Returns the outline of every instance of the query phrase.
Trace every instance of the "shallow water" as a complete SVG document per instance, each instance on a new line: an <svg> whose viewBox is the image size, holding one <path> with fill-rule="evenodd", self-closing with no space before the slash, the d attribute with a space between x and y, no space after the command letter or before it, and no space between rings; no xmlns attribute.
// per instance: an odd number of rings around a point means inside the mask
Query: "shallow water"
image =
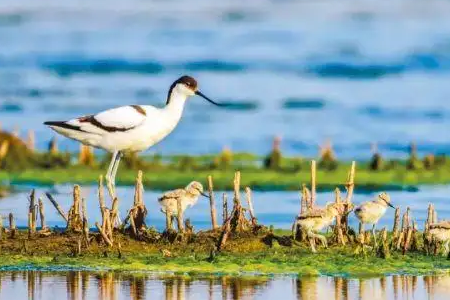
<svg viewBox="0 0 450 300"><path fill-rule="evenodd" d="M441 0L399 0L386 2L353 0L335 1L259 1L255 2L194 0L174 1L109 1L5 0L0 3L0 46L0 79L0 119L3 128L12 129L19 126L23 137L28 129L36 129L38 146L42 149L53 133L42 125L42 121L65 119L125 104L164 104L167 90L172 81L183 73L189 73L198 78L204 93L217 100L236 103L230 110L220 110L197 98L189 102L180 125L171 136L151 150L163 153L207 153L220 151L226 145L237 151L268 152L274 134L283 136L283 150L288 154L316 155L318 144L329 138L334 142L338 156L344 158L367 158L370 154L370 142L379 142L379 147L385 155L404 156L411 141L417 142L421 153L434 152L450 153L450 145L446 128L450 127L450 112L448 105L450 70L450 2ZM77 144L60 138L61 148L78 150Z"/></svg>
<svg viewBox="0 0 450 300"><path fill-rule="evenodd" d="M401 276L401 275L367 279L356 279L324 277L310 278L278 277L192 277L169 275L126 273L92 273L83 271L57 272L27 271L17 271L13 272L0 272L0 299L71 299L75 300L82 299L170 299L297 299L310 300L321 299L338 300L351 299L372 300L447 299L450 292L450 276Z"/></svg>
<svg viewBox="0 0 450 300"><path fill-rule="evenodd" d="M259 222L267 226L272 225L276 228L290 229L293 221L300 209L299 192L259 192L255 191L252 198L255 212ZM396 191L390 192L392 202L403 210L410 206L413 220L417 221L419 228L422 228L427 217L427 211L428 203L433 203L440 219L450 219L449 200L450 186L419 187L418 192ZM7 221L7 215L10 211L15 215L17 226L27 226L28 210L28 189L27 192L18 193L0 200L0 213ZM201 197L195 206L187 209L185 216L190 219L196 230L206 229L210 228L210 216L209 199ZM153 226L162 231L165 226L165 216L161 213L157 199L161 192L155 191L144 191L144 201L148 210L148 214L146 222L148 226ZM102 221L97 196L97 187L83 187L82 189L82 197L86 197L89 222L92 226L97 221ZM37 197L43 197L46 208L47 225L65 227L63 220L45 197L43 189L37 189ZM134 189L129 187L119 187L117 191L120 202L119 208L122 218L126 215L127 210L132 206ZM52 193L58 192L61 194L54 194L55 198L66 213L72 203L71 186L58 186ZM388 209L385 216L379 221L378 228L386 226L390 229L393 224L394 210ZM334 195L330 192L317 194L317 203L321 205L334 200ZM356 204L372 199L377 194L360 194L356 193L352 201ZM222 192L216 192L215 196L219 222L221 222L222 200ZM349 220L351 225L356 227L357 223L353 213ZM228 191L229 208L232 204L232 193ZM246 207L245 196L242 193L242 201ZM109 201L106 206L110 206Z"/></svg>

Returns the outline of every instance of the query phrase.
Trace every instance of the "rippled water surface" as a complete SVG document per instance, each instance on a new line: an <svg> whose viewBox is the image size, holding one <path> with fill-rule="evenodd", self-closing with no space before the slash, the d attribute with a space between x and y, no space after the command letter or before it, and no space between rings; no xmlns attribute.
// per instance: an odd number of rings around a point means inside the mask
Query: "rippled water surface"
<svg viewBox="0 0 450 300"><path fill-rule="evenodd" d="M344 299L385 300L429 299L442 300L447 299L450 292L450 276L390 276L381 278L361 279L355 279L324 277L310 278L272 277L248 277L244 278L222 277L189 277L166 275L114 273L95 273L71 271L66 273L56 272L23 271L19 272L0 272L0 299L66 299L165 299L169 300L176 299L292 299L314 300L319 299L339 300Z"/></svg>
<svg viewBox="0 0 450 300"><path fill-rule="evenodd" d="M450 125L450 110L448 104L450 93L450 2L441 0L419 1L398 0L389 2L356 0L332 1L232 1L183 0L163 1L57 1L5 0L0 3L0 117L3 128L12 129L19 127L23 137L28 129L36 129L40 148L53 134L41 125L44 120L69 118L124 104L164 104L167 90L172 81L185 72L197 77L204 93L215 99L234 103L233 109L221 110L197 98L188 103L183 120L174 133L152 150L164 153L194 153L217 152L225 145L237 150L265 153L269 148L272 137L277 134L283 137L283 149L292 154L316 155L318 144L329 138L334 142L338 156L348 158L369 157L370 142L377 141L385 154L400 156L405 154L409 142L416 141L421 152L450 152L449 136L446 130ZM62 148L77 149L77 145L64 139Z"/></svg>

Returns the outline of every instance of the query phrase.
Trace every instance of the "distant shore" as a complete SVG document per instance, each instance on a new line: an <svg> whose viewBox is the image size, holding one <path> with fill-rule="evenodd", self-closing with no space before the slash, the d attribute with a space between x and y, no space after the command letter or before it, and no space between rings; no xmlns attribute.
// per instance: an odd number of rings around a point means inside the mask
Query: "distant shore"
<svg viewBox="0 0 450 300"><path fill-rule="evenodd" d="M434 185L450 183L450 167L444 166L430 170L409 170L402 166L386 170L374 171L367 168L361 163L357 163L356 174L357 191L398 190L414 190L421 185ZM82 166L74 166L69 168L39 169L30 169L19 172L0 171L0 181L14 185L28 184L48 186L71 183L96 185L100 175L106 171L101 168ZM193 169L183 170L167 167L151 168L144 171L143 183L146 188L163 190L183 187L191 181L196 180L206 184L206 176L213 175L215 188L219 190L232 190L232 179L234 175L234 168L221 170ZM253 190L272 191L289 191L300 190L302 183L310 183L310 175L308 167L296 171L282 171L257 168L242 167L242 185L251 186ZM317 174L317 190L332 190L337 186L343 187L346 181L350 163L341 163L333 170L318 169ZM117 184L123 186L133 186L137 170L124 168L119 170L117 178Z"/></svg>

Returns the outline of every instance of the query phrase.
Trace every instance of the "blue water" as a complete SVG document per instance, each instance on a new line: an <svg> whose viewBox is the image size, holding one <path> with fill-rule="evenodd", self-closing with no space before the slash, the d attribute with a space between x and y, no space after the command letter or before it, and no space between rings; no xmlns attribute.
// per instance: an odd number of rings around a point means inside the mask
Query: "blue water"
<svg viewBox="0 0 450 300"><path fill-rule="evenodd" d="M0 299L98 299L201 299L277 299L275 298L308 300L325 299L335 300L346 299L357 299L366 300L379 299L394 300L427 299L443 300L448 299L449 285L449 277L444 275L426 276L415 276L397 275L380 278L362 278L358 279L325 277L314 277L296 278L292 276L261 277L195 276L179 276L167 274L137 273L127 273L72 271L66 272L16 271L0 272Z"/></svg>
<svg viewBox="0 0 450 300"><path fill-rule="evenodd" d="M367 158L370 154L370 143L377 142L384 155L405 156L410 142L417 142L420 153L450 153L450 140L446 130L450 125L450 17L450 2L441 0L417 0L373 1L355 0L333 1L229 1L186 0L160 1L57 1L5 0L0 3L0 118L2 128L11 130L19 128L23 137L30 128L36 130L38 146L43 149L53 133L41 125L44 120L65 119L125 104L141 104L164 105L168 87L172 81L187 72L199 80L201 90L215 100L234 103L231 109L225 110L211 106L197 97L189 101L183 119L174 133L150 151L164 153L203 153L216 152L227 146L236 151L251 151L263 154L269 150L273 136L282 135L282 150L291 155L316 155L318 145L328 139L333 141L338 156L342 158ZM61 149L78 149L77 143L60 138Z"/></svg>

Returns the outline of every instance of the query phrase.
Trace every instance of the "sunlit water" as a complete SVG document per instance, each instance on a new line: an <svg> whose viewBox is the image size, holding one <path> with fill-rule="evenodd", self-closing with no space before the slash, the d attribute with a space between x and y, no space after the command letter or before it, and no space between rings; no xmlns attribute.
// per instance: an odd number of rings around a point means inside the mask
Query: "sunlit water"
<svg viewBox="0 0 450 300"><path fill-rule="evenodd" d="M448 104L450 93L450 3L442 0L386 1L347 0L341 1L218 1L196 0L150 1L109 1L5 0L0 3L0 117L3 128L12 129L19 126L23 137L28 129L36 129L38 145L42 149L53 133L42 125L42 121L65 119L125 104L164 104L168 86L183 73L192 74L199 79L202 92L219 101L230 101L237 104L233 110L218 109L197 98L189 101L182 122L173 134L151 150L163 153L205 153L216 152L226 145L237 151L267 152L274 134L283 136L282 149L289 154L312 155L317 153L317 145L329 137L334 142L338 156L345 158L367 158L370 154L370 142L377 142L385 155L404 156L410 141L418 142L420 153L437 152L450 153L449 135L450 115ZM61 138L62 148L78 149L76 143Z"/></svg>
<svg viewBox="0 0 450 300"><path fill-rule="evenodd" d="M324 277L310 278L276 277L248 277L244 278L222 277L187 277L167 275L121 273L103 273L99 274L77 271L59 272L22 271L20 272L0 272L0 299L74 299L107 299L111 300L120 299L164 299L169 300L178 299L293 299L314 300L319 299L338 300L351 299L372 300L447 299L450 292L450 276L390 276L381 278L361 279L355 279Z"/></svg>
<svg viewBox="0 0 450 300"><path fill-rule="evenodd" d="M287 229L291 228L293 220L300 210L300 196L298 192L258 192L254 191L252 196L254 209L259 222L267 226L272 225L276 228L282 228ZM422 228L427 216L428 203L433 203L440 219L450 219L449 202L450 186L439 186L437 187L420 187L417 192L396 191L390 192L392 202L403 210L407 207L411 208L413 220L417 221L419 228ZM0 200L0 213L5 219L10 212L14 214L18 226L27 226L28 210L28 191L12 195ZM209 199L201 197L195 206L187 209L185 216L190 219L196 230L207 229L211 227ZM153 226L160 230L165 228L165 215L160 212L160 208L157 199L162 193L157 191L145 191L144 196L144 201L149 213L146 222L148 226ZM92 227L96 221L101 221L101 215L97 195L97 187L84 186L82 190L82 196L86 198L89 221ZM47 225L65 227L64 221L45 197L43 189L37 189L37 197L43 197L46 208L46 219ZM133 188L127 187L121 187L117 189L120 202L120 212L122 217L126 216L126 212L133 204ZM66 213L73 202L70 186L61 186L56 190L61 193L53 195ZM389 208L386 214L379 222L379 228L386 226L390 229L393 224L394 210ZM324 205L328 202L334 201L334 194L329 193L318 193L317 204ZM353 202L357 204L372 199L376 194L358 194L354 195ZM219 221L222 221L222 192L215 192ZM352 213L350 220L351 226L357 226L357 221ZM232 193L228 191L229 208L232 204ZM245 194L242 192L242 200L245 206Z"/></svg>

